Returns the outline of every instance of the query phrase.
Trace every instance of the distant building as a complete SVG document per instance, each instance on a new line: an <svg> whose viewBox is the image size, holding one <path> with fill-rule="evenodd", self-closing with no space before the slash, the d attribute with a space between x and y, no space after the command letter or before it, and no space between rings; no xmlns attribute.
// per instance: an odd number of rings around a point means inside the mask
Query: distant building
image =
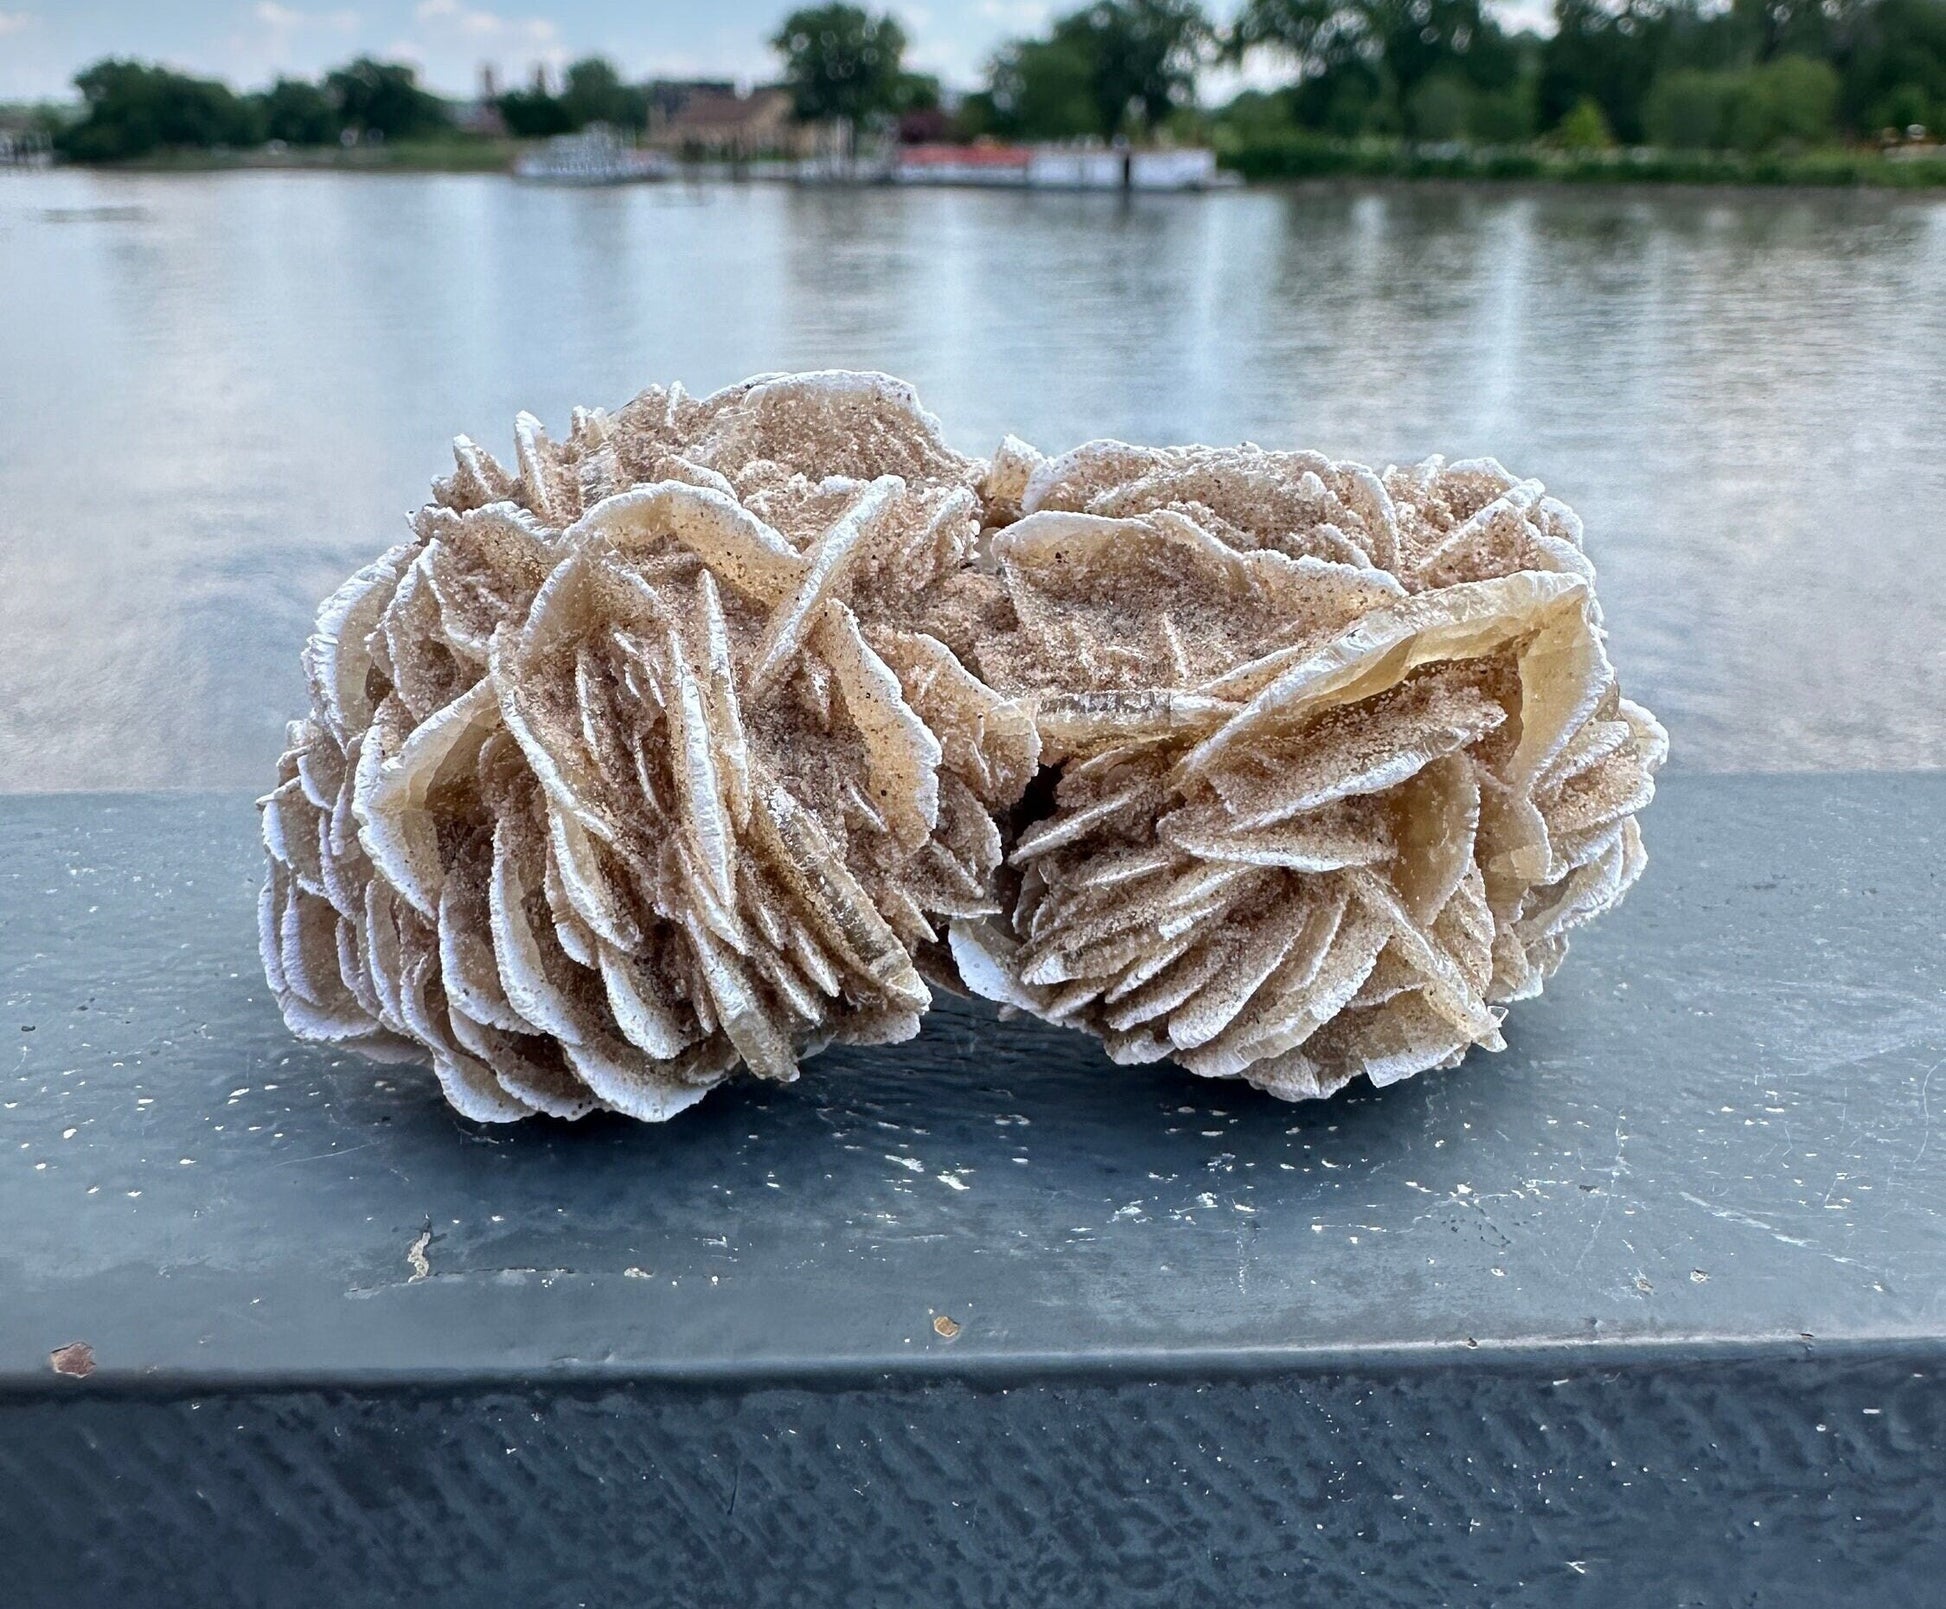
<svg viewBox="0 0 1946 1609"><path fill-rule="evenodd" d="M911 145L898 150L889 175L896 183L1066 190L1187 191L1221 187L1213 151L1205 149L1128 150L1097 145L1012 145L979 143Z"/></svg>
<svg viewBox="0 0 1946 1609"><path fill-rule="evenodd" d="M1026 186L1033 153L1027 146L991 144L958 144L934 143L906 145L899 151L891 176L898 182L907 184L1005 186Z"/></svg>
<svg viewBox="0 0 1946 1609"><path fill-rule="evenodd" d="M52 162L52 138L43 130L6 128L0 126L0 167L46 167Z"/></svg>
<svg viewBox="0 0 1946 1609"><path fill-rule="evenodd" d="M51 116L46 108L18 106L0 106L0 167L43 167L52 163L53 141L50 129Z"/></svg>
<svg viewBox="0 0 1946 1609"><path fill-rule="evenodd" d="M815 148L815 132L794 121L790 93L778 88L760 88L747 95L739 94L732 85L690 85L672 111L651 115L650 142L657 148L690 156L721 160L745 160L761 156L804 156Z"/></svg>
<svg viewBox="0 0 1946 1609"><path fill-rule="evenodd" d="M485 137L502 138L507 132L499 105L500 91L496 70L492 64L486 63L479 68L477 98L470 102L463 102L454 108L455 125L465 132Z"/></svg>
<svg viewBox="0 0 1946 1609"><path fill-rule="evenodd" d="M900 115L897 126L897 141L902 145L941 144L950 140L953 126L953 115L942 105L910 110Z"/></svg>
<svg viewBox="0 0 1946 1609"><path fill-rule="evenodd" d="M649 128L653 131L681 111L697 95L735 96L737 85L731 80L652 80L642 86L648 105Z"/></svg>

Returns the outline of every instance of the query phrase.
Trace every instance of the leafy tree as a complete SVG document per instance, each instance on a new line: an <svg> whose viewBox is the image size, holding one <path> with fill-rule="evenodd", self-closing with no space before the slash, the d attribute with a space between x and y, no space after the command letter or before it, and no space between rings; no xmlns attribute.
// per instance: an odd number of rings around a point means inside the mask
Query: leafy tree
<svg viewBox="0 0 1946 1609"><path fill-rule="evenodd" d="M451 125L448 111L443 101L418 85L415 70L409 66L362 57L326 75L325 87L336 107L343 126L362 135L373 135L389 140L434 134Z"/></svg>
<svg viewBox="0 0 1946 1609"><path fill-rule="evenodd" d="M1849 32L1861 7L1856 0L1732 0L1731 12L1747 42L1746 48L1757 65L1788 55L1823 56L1831 54Z"/></svg>
<svg viewBox="0 0 1946 1609"><path fill-rule="evenodd" d="M1815 144L1831 136L1840 87L1838 73L1827 63L1796 55L1777 57L1743 75L1731 114L1730 134L1735 145L1747 151L1764 151L1778 146Z"/></svg>
<svg viewBox="0 0 1946 1609"><path fill-rule="evenodd" d="M331 98L316 84L281 77L257 98L262 112L264 137L294 146L314 146L332 143L340 137L341 125L337 109Z"/></svg>
<svg viewBox="0 0 1946 1609"><path fill-rule="evenodd" d="M1051 42L1088 64L1089 95L1094 104L1096 131L1110 137L1131 126L1146 133L1163 123L1177 106L1193 99L1196 71L1202 52L1213 36L1207 18L1194 0L1102 0L1055 21Z"/></svg>
<svg viewBox="0 0 1946 1609"><path fill-rule="evenodd" d="M1471 97L1463 80L1448 72L1436 72L1420 81L1411 93L1407 109L1410 132L1418 140L1434 142L1457 141L1469 132Z"/></svg>
<svg viewBox="0 0 1946 1609"><path fill-rule="evenodd" d="M566 71L564 89L558 100L566 120L575 130L599 121L620 129L639 129L646 125L648 110L647 95L638 87L626 84L611 63L600 57L589 57L571 64Z"/></svg>
<svg viewBox="0 0 1946 1609"><path fill-rule="evenodd" d="M1847 52L1839 65L1842 77L1839 114L1850 127L1864 134L1918 122L1937 131L1946 127L1946 5L1940 0L1878 0L1858 13L1849 29Z"/></svg>
<svg viewBox="0 0 1946 1609"><path fill-rule="evenodd" d="M1946 110L1946 102L1934 102L1919 85L1902 84L1872 104L1870 124L1881 130L1890 130L1900 134L1914 127L1929 131L1940 127L1946 120L1941 114Z"/></svg>
<svg viewBox="0 0 1946 1609"><path fill-rule="evenodd" d="M1533 99L1534 82L1530 76L1505 89L1475 92L1468 112L1468 134L1474 139L1488 145L1514 145L1529 139L1536 129Z"/></svg>
<svg viewBox="0 0 1946 1609"><path fill-rule="evenodd" d="M1610 134L1631 145L1645 140L1676 147L1765 149L1921 123L1946 124L1946 0L1554 0L1555 30L1547 40L1505 34L1476 0L1245 0L1228 40L1232 55L1271 49L1296 65L1289 103L1295 125L1345 135L1402 131L1433 139L1462 124L1467 138L1503 144L1548 128L1567 140L1595 138L1596 122L1579 107L1589 102Z"/></svg>
<svg viewBox="0 0 1946 1609"><path fill-rule="evenodd" d="M898 110L906 35L890 15L876 17L857 6L839 3L797 10L785 19L770 44L784 61L784 81L790 90L797 116L808 121L834 121L851 126Z"/></svg>
<svg viewBox="0 0 1946 1609"><path fill-rule="evenodd" d="M1532 120L1523 80L1522 46L1510 39L1478 0L1248 0L1231 31L1227 48L1234 59L1263 50L1293 61L1299 74L1299 121L1342 136L1410 130L1418 138L1448 139L1472 132L1476 119L1492 126L1494 139L1520 138Z"/></svg>
<svg viewBox="0 0 1946 1609"><path fill-rule="evenodd" d="M1206 17L1194 0L1100 0L1056 19L1047 38L1015 41L998 52L989 70L989 89L974 108L999 132L1031 138L1112 137L1125 132L1152 132L1193 101L1196 69L1213 35Z"/></svg>
<svg viewBox="0 0 1946 1609"><path fill-rule="evenodd" d="M1626 143L1640 143L1644 134L1642 115L1647 93L1662 65L1663 48L1670 29L1670 11L1664 0L1555 0L1556 32L1544 48L1540 95L1540 120L1543 126L1560 125L1584 100L1594 103L1606 125Z"/></svg>
<svg viewBox="0 0 1946 1609"><path fill-rule="evenodd" d="M219 82L199 79L135 61L108 59L87 68L73 80L83 97L87 115L58 136L62 152L80 161L113 161L139 158L165 148L202 148L255 145L263 138L260 109Z"/></svg>
<svg viewBox="0 0 1946 1609"><path fill-rule="evenodd" d="M901 71L893 88L893 110L901 114L936 110L942 106L943 92L938 77L929 74Z"/></svg>
<svg viewBox="0 0 1946 1609"><path fill-rule="evenodd" d="M1324 76L1357 60L1377 66L1407 100L1422 81L1442 71L1480 89L1507 89L1519 74L1518 52L1479 0L1248 0L1231 34L1231 50L1236 54L1267 47L1296 60L1301 74Z"/></svg>
<svg viewBox="0 0 1946 1609"><path fill-rule="evenodd" d="M508 132L518 138L541 138L573 132L576 126L563 100L550 93L543 85L536 84L528 88L511 90L502 94L497 105Z"/></svg>
<svg viewBox="0 0 1946 1609"><path fill-rule="evenodd" d="M1643 116L1647 137L1657 146L1684 150L1717 149L1727 143L1730 115L1735 93L1735 74L1681 69L1661 75L1655 82L1646 99Z"/></svg>
<svg viewBox="0 0 1946 1609"><path fill-rule="evenodd" d="M1354 56L1334 64L1299 84L1296 101L1302 123L1344 139L1365 135L1394 135L1402 131L1403 123L1396 83L1381 61Z"/></svg>
<svg viewBox="0 0 1946 1609"><path fill-rule="evenodd" d="M989 70L990 85L986 98L991 115L988 127L976 131L1039 139L1063 139L1102 133L1094 90L1091 60L1070 41L1026 39L1002 48Z"/></svg>
<svg viewBox="0 0 1946 1609"><path fill-rule="evenodd" d="M1728 72L1673 71L1658 79L1647 99L1644 113L1649 136L1656 144L1676 148L1740 149L1754 153L1786 145L1811 145L1831 138L1840 85L1838 75L1829 64L1788 55L1754 68Z"/></svg>
<svg viewBox="0 0 1946 1609"><path fill-rule="evenodd" d="M1221 110L1216 119L1216 127L1225 143L1232 145L1264 144L1287 139L1301 127L1295 108L1293 91L1287 88L1276 90L1249 89L1239 92Z"/></svg>
<svg viewBox="0 0 1946 1609"><path fill-rule="evenodd" d="M1734 0L1724 9L1696 0L1556 0L1557 34L1547 43L1541 91L1543 122L1560 118L1582 97L1595 99L1619 138L1692 148L1702 145L1760 150L1779 144L1827 141L1843 126L1862 132L1874 104L1907 72L1911 46L1932 30L1937 39L1941 89L1946 90L1946 5L1940 0Z"/></svg>

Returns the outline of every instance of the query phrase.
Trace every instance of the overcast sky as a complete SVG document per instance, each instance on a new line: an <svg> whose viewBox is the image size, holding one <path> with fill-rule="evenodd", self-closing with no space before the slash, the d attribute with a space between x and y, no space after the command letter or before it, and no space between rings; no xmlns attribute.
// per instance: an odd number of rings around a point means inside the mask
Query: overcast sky
<svg viewBox="0 0 1946 1609"><path fill-rule="evenodd" d="M472 90L482 63L494 63L504 79L524 79L540 61L554 66L590 53L609 56L631 77L708 76L758 81L776 72L766 41L794 0L527 0L0 0L0 100L65 96L76 69L109 54L149 58L253 88L281 74L309 76L362 52L412 61L434 88L455 95ZM939 74L950 86L973 87L984 64L1002 40L1040 30L1051 15L1080 3L1037 0L897 0L889 6L908 30L910 66ZM1517 17L1545 16L1547 0L1515 0L1501 9ZM1235 5L1217 3L1210 10L1227 15Z"/></svg>

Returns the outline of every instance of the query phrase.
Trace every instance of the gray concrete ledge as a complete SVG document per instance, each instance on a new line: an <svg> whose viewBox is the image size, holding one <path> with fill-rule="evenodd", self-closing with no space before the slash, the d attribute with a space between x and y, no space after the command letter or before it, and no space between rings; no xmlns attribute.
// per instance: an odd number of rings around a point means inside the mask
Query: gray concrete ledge
<svg viewBox="0 0 1946 1609"><path fill-rule="evenodd" d="M1295 1108L1164 1068L1115 1069L1085 1040L949 1004L914 1046L822 1056L794 1089L734 1086L662 1129L609 1120L485 1130L448 1113L429 1077L293 1043L255 968L255 813L235 796L0 798L0 1106L0 1550L30 1602L633 1602L680 1578L679 1602L1299 1602L1301 1582L1339 1602L1923 1602L1946 1563L1946 1133L1946 776L1673 778L1644 822L1653 864L1623 909L1583 935L1544 999L1514 1009L1507 1052L1398 1087ZM93 1374L59 1376L49 1354L83 1340Z"/></svg>

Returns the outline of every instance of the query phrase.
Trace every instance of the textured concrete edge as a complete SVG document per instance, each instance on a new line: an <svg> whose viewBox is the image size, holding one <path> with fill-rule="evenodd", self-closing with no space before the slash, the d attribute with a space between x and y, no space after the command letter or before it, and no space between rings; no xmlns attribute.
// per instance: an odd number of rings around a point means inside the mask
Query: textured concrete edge
<svg viewBox="0 0 1946 1609"><path fill-rule="evenodd" d="M1084 1356L1057 1353L869 1360L791 1360L663 1369L573 1362L542 1370L407 1370L199 1373L176 1371L74 1378L56 1374L0 1373L0 1410L52 1402L145 1402L325 1392L372 1398L519 1390L572 1394L621 1389L723 1393L784 1388L897 1391L937 1386L1111 1385L1136 1381L1204 1383L1348 1375L1418 1377L1471 1372L1557 1377L1609 1370L1685 1372L1742 1366L1816 1361L1840 1365L1872 1364L1946 1371L1946 1336L1818 1338L1799 1334L1732 1338L1700 1336L1578 1341L1477 1341L1358 1347L1124 1351Z"/></svg>

